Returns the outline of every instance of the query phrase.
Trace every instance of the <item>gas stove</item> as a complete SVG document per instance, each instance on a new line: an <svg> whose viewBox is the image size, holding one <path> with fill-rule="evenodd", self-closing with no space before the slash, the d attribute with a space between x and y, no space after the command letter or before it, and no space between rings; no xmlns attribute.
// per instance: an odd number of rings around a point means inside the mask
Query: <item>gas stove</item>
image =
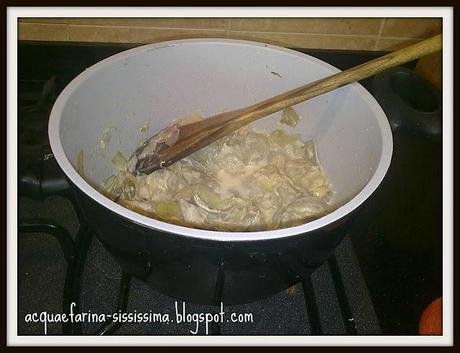
<svg viewBox="0 0 460 353"><path fill-rule="evenodd" d="M159 293L140 280L123 271L101 244L74 201L71 188L53 158L47 138L47 123L50 110L58 94L69 81L86 67L107 56L128 48L128 46L59 46L19 44L19 188L18 297L18 335L45 335L45 326L42 322L26 322L27 315L33 313L69 313L71 306L74 314L88 315L82 322L47 322L46 334L127 335L343 335L417 334L418 319L425 306L442 294L441 249L441 189L441 135L439 124L441 114L438 107L417 106L417 99L399 100L385 87L389 79L385 76L361 82L381 104L392 124L395 142L393 163L382 186L361 208L343 230L347 234L333 256L309 277L300 279L296 285L269 298L242 305L209 306L183 302ZM381 54L301 50L343 69L356 65ZM399 68L391 74L410 82L417 79L411 71L412 63L406 68ZM199 321L200 315L213 315L217 318L223 309L226 319L206 325ZM420 114L432 122L427 130L416 127ZM137 322L133 318L142 316L149 317L149 322ZM215 292L219 293L220 284L217 280Z"/></svg>

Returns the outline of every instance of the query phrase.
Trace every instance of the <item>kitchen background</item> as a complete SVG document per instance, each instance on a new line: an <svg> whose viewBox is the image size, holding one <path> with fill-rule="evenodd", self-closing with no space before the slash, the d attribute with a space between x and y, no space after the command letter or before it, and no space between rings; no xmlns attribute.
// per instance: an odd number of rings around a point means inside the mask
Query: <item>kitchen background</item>
<svg viewBox="0 0 460 353"><path fill-rule="evenodd" d="M301 48L385 51L408 45L418 40L440 33L442 28L441 19L429 18L22 18L19 22L19 40L121 43L148 43L187 37L214 37L237 38L269 42L283 46Z"/></svg>
<svg viewBox="0 0 460 353"><path fill-rule="evenodd" d="M421 133L399 131L395 133L398 152L385 188L369 202L348 232L348 239L333 258L318 271L310 283L299 285L294 293L283 292L271 299L257 303L254 312L267 314L258 326L236 328L246 334L319 334L367 334L381 331L385 334L417 334L420 314L432 300L442 295L441 208L441 144L435 139L428 139ZM24 126L30 128L23 136L43 139L47 144L47 114L58 93L70 80L87 67L108 56L136 45L175 39L197 37L218 37L256 40L298 49L328 62L342 70L441 32L441 19L426 18L158 18L22 18L19 22L19 46L18 55L20 106ZM19 260L20 266L20 314L46 309L52 312L60 312L66 264L58 246L49 238L37 237L21 237ZM122 290L119 270L97 241L93 240L81 282L81 301L84 308L112 310ZM68 201L58 195L42 200L31 200L28 194L21 199L21 217L51 218L64 225L72 234L76 233L78 222ZM129 294L129 311L151 302L170 308L170 301L134 279ZM408 66L439 87L441 82L441 55L432 55ZM21 334L42 334L42 326L34 327L21 322L18 329ZM409 108L386 101L386 108L397 110L388 116L396 119ZM151 326L145 334L172 334L165 329ZM139 333L140 327L122 326L118 333ZM377 97L377 85L371 79L364 86ZM384 104L389 90L380 88L380 102ZM93 334L99 327L83 327L83 332ZM49 329L52 334L60 334L62 328L58 325ZM302 286L308 289L315 296L307 298ZM441 114L438 108L432 115L440 119ZM43 134L35 133L43 125ZM40 152L34 143L30 149ZM229 333L229 328L223 327L223 334ZM48 196L41 189L40 197Z"/></svg>
<svg viewBox="0 0 460 353"><path fill-rule="evenodd" d="M137 43L142 44L182 38L205 37L233 38L260 41L293 48L377 51L391 51L411 44L442 32L442 20L437 18L20 18L19 23L19 40L28 41L115 43ZM440 54L435 54L420 60L416 71L440 88L441 83Z"/></svg>

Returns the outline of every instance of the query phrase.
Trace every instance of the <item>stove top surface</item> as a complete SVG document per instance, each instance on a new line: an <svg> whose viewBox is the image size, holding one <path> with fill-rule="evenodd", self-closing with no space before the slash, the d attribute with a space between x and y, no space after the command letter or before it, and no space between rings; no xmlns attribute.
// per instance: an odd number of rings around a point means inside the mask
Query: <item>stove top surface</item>
<svg viewBox="0 0 460 353"><path fill-rule="evenodd" d="M224 335L299 335L319 334L334 335L357 334L381 334L380 326L350 238L347 236L337 249L334 257L317 269L311 278L269 298L244 305L223 306L228 318L217 330ZM19 318L24 317L27 313L45 310L58 313L62 311L62 288L65 278L66 262L56 240L41 234L22 235L19 242L19 285L20 293ZM118 312L117 303L124 274L120 267L105 249L95 236L89 239L89 246L81 280L80 300L82 313L96 313L109 315ZM154 322L150 323L126 322L114 333L121 335L187 335L197 330L195 321L177 324L176 311L183 314L182 301L163 295L135 278L130 278L126 313L154 313L169 316L169 322ZM42 219L53 219L75 234L78 228L77 218L71 204L65 197L53 196L42 202L21 198L21 218L38 217ZM186 303L186 314L219 313L219 307ZM19 320L19 332L23 334L44 334L43 323L27 323ZM101 322L84 322L81 328L83 334L94 334L104 326ZM60 334L63 328L61 323L50 323L47 328L47 334ZM232 323L230 319L232 313L251 316L244 322ZM206 334L206 325L202 322L198 326L197 334ZM215 334L216 327L208 327L208 334Z"/></svg>

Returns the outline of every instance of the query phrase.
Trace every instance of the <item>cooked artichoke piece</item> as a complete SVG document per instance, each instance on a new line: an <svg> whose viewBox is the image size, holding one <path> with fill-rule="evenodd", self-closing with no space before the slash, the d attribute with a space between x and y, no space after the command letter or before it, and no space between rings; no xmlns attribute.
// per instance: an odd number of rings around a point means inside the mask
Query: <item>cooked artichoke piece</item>
<svg viewBox="0 0 460 353"><path fill-rule="evenodd" d="M307 220L317 217L322 214L326 211L326 204L320 200L310 196L299 198L286 207L283 211L280 216L280 224L293 224L302 223Z"/></svg>
<svg viewBox="0 0 460 353"><path fill-rule="evenodd" d="M206 222L221 230L229 229L238 230L247 230L254 227L260 226L262 215L259 209L248 200L235 197L229 201L228 206L224 211L215 212L211 212L204 210Z"/></svg>
<svg viewBox="0 0 460 353"><path fill-rule="evenodd" d="M199 200L198 201L200 207L200 204L203 208L216 209L222 209L226 208L226 203L224 199L217 193L207 186L203 184L200 184L195 187L195 201ZM203 206L203 202L205 206Z"/></svg>
<svg viewBox="0 0 460 353"><path fill-rule="evenodd" d="M151 217L155 216L155 209L153 204L152 203L134 200L130 200L120 199L119 201L121 205L122 205L127 208L144 215Z"/></svg>
<svg viewBox="0 0 460 353"><path fill-rule="evenodd" d="M282 123L292 127L295 127L300 120L300 116L297 113L292 107L288 107L282 111L282 117L280 121Z"/></svg>
<svg viewBox="0 0 460 353"><path fill-rule="evenodd" d="M112 161L112 163L117 170L119 171L123 171L127 170L127 162L125 158L121 153L122 152L118 152L113 156Z"/></svg>
<svg viewBox="0 0 460 353"><path fill-rule="evenodd" d="M166 201L162 201L155 203L155 214L159 216L161 218L165 220L172 219L181 219L182 217L182 213L181 208L177 202L175 201L168 200Z"/></svg>
<svg viewBox="0 0 460 353"><path fill-rule="evenodd" d="M244 165L247 166L258 164L262 162L266 162L266 159L270 151L270 143L268 138L266 135L259 133L251 132L246 134L245 138L242 140L240 139L239 143L234 145L237 151L238 159L241 160Z"/></svg>
<svg viewBox="0 0 460 353"><path fill-rule="evenodd" d="M117 197L121 194L121 190L119 182L119 177L112 175L103 183L102 188L105 192L114 196L115 197Z"/></svg>
<svg viewBox="0 0 460 353"><path fill-rule="evenodd" d="M79 174L83 177L84 175L84 154L83 150L80 150L77 156L77 164L76 169Z"/></svg>
<svg viewBox="0 0 460 353"><path fill-rule="evenodd" d="M199 207L182 199L178 201L180 202L179 203L183 217L185 221L195 225L202 225L204 221L204 217L200 211Z"/></svg>

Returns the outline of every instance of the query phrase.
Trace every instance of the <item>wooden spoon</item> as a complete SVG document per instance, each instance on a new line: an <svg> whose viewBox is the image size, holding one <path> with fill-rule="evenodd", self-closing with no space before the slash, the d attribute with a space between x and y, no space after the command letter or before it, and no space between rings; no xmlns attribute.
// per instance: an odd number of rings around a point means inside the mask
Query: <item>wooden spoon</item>
<svg viewBox="0 0 460 353"><path fill-rule="evenodd" d="M148 174L160 168L166 167L219 139L256 120L299 103L359 80L372 76L389 68L394 67L440 50L442 46L442 35L437 35L428 39L341 72L305 85L242 109L227 112L193 123L181 126L176 125L165 129L145 142L136 150L135 155L137 159L134 174ZM147 146L156 141L153 151L144 154ZM162 136L171 135L166 140L158 139L160 133Z"/></svg>

